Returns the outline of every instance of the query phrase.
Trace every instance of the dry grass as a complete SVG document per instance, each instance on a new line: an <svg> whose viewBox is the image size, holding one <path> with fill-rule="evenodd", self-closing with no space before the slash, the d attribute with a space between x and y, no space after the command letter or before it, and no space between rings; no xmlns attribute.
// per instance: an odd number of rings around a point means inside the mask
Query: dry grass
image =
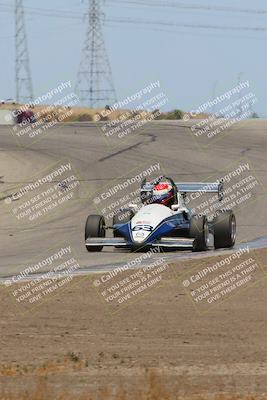
<svg viewBox="0 0 267 400"><path fill-rule="evenodd" d="M74 370L81 370L88 367L88 361L80 358L80 355L73 352L69 352L63 359L59 359L55 361L50 361L43 364L39 366L19 365L5 365L0 368L0 377L13 377L33 375L36 376L46 376L54 374L58 374L63 373L67 371Z"/></svg>
<svg viewBox="0 0 267 400"><path fill-rule="evenodd" d="M49 105L42 105L40 106L34 106L32 109L38 121L41 120L44 122L47 120L47 122L51 121L66 122L79 122L96 121L99 116L101 121L116 120L123 116L126 120L125 116L129 110L120 110L114 111L106 117L102 117L101 114L104 110L102 109L93 109L82 107L70 107L66 108L62 107L57 107ZM13 110L18 109L24 105L14 104L0 104L0 109L9 110Z"/></svg>
<svg viewBox="0 0 267 400"><path fill-rule="evenodd" d="M70 392L69 390L60 389L55 389L47 380L47 376L38 377L36 385L33 389L24 389L20 392L14 391L11 392L4 389L0 392L0 400L73 400L74 398L77 400L263 400L267 399L267 396L253 395L245 395L228 393L197 395L186 396L186 395L177 394L179 388L174 395L173 388L168 389L162 377L160 377L152 371L147 371L145 378L144 384L140 385L143 388L136 388L135 393L126 389L124 383L117 387L112 385L97 389L91 393L87 390L77 393L77 391Z"/></svg>

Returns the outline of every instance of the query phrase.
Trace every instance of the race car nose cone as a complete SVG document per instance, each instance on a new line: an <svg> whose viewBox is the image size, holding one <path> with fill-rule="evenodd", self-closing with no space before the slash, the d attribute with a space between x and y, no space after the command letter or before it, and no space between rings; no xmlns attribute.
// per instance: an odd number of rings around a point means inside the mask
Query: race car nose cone
<svg viewBox="0 0 267 400"><path fill-rule="evenodd" d="M135 233L133 238L134 242L138 243L142 243L145 239L146 235L145 232L140 231Z"/></svg>

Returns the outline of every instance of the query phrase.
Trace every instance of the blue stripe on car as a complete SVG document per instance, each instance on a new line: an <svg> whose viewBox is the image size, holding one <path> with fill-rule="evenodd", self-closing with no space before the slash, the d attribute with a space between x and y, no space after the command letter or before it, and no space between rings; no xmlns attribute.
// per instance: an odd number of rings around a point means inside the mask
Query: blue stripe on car
<svg viewBox="0 0 267 400"><path fill-rule="evenodd" d="M151 243L160 238L170 233L175 230L180 229L185 229L189 228L189 222L183 218L179 213L178 215L169 217L160 223L151 233L146 239L145 243Z"/></svg>
<svg viewBox="0 0 267 400"><path fill-rule="evenodd" d="M113 226L120 235L125 238L128 242L132 243L131 229L130 222L123 224L116 224Z"/></svg>
<svg viewBox="0 0 267 400"><path fill-rule="evenodd" d="M171 216L167 218L158 225L151 233L144 242L139 244L147 244L151 243L165 235L170 234L173 230L182 229L189 229L189 222L184 218L182 214L176 214L178 215ZM115 224L114 227L119 233L122 236L130 243L134 244L135 242L133 241L131 229L131 222L124 224Z"/></svg>

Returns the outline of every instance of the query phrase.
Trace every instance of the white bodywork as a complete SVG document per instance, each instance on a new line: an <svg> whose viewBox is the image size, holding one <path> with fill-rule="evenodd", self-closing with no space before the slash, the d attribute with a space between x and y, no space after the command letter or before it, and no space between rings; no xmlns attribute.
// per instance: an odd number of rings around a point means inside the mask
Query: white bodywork
<svg viewBox="0 0 267 400"><path fill-rule="evenodd" d="M134 216L131 221L131 226L133 241L139 243L144 241L159 224L167 218L175 214L176 212L167 207L163 205L157 204L147 205L142 207Z"/></svg>

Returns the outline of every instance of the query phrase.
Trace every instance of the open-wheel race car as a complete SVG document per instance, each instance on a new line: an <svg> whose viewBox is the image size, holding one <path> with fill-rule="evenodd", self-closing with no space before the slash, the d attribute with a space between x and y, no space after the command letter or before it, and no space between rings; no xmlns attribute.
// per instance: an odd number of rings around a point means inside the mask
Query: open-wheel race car
<svg viewBox="0 0 267 400"><path fill-rule="evenodd" d="M187 207L187 195L194 193L198 194L199 198L204 194L217 193L219 202L223 199L223 182L207 183L182 182L177 184L170 178L162 176L151 182L143 181L141 185L141 208L136 205L130 205L126 208L118 210L113 217L113 222L111 226L107 226L104 217L100 215L89 215L86 222L85 231L85 246L89 252L101 251L104 246L113 246L117 248L125 248L133 250L144 249L154 247L179 249L183 248L195 251L205 251L211 248L210 239L213 235L213 248L230 248L234 246L236 237L236 219L232 210L216 210L216 214L211 218L204 215L195 215L193 210ZM106 237L107 230L113 230L113 237Z"/></svg>

